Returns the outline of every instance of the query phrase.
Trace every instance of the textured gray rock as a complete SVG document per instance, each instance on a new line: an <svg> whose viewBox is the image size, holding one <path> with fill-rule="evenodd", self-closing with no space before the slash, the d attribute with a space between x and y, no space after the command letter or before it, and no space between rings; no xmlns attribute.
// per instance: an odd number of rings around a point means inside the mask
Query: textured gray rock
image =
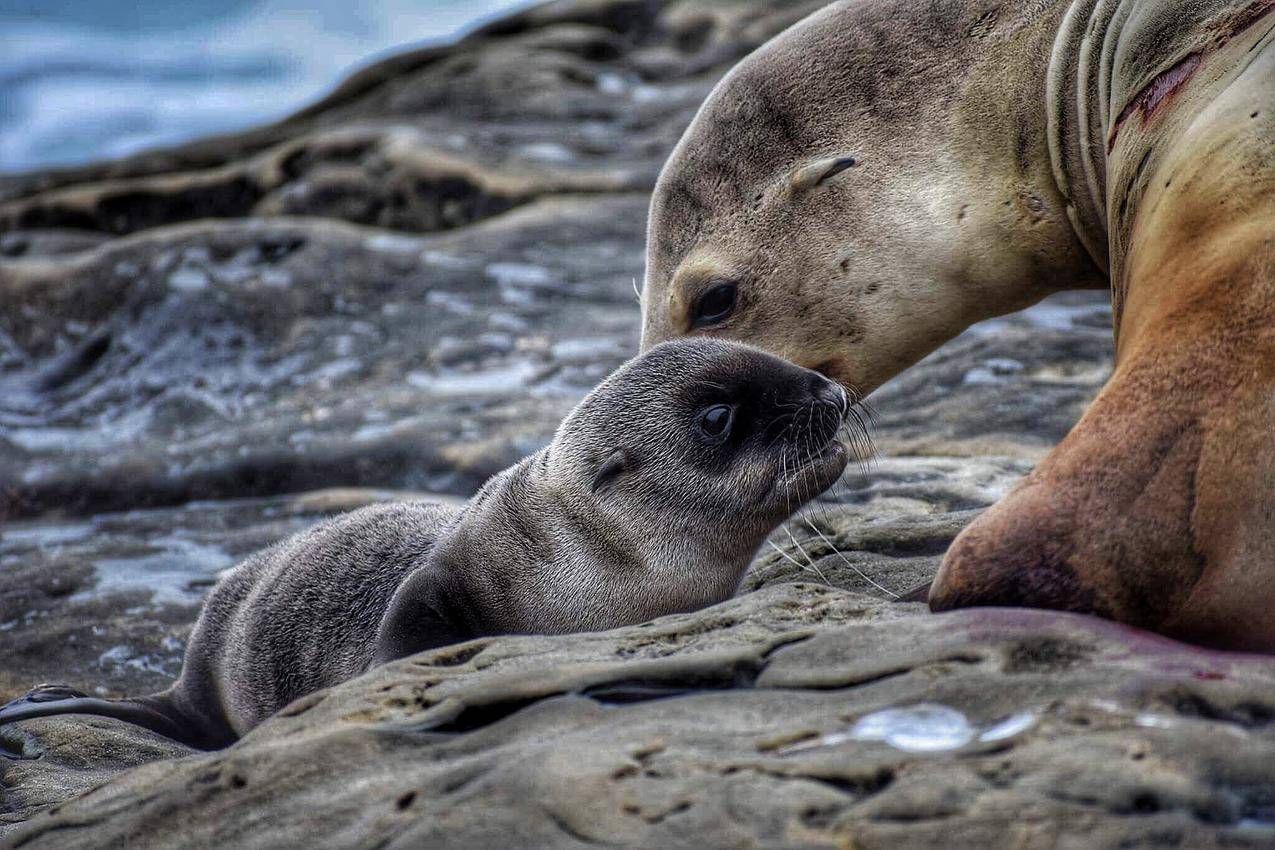
<svg viewBox="0 0 1275 850"><path fill-rule="evenodd" d="M1272 668L1266 659L1202 651L1093 619L1057 613L1000 609L922 617L911 607L813 585L785 585L762 590L706 611L603 634L482 640L417 656L299 701L225 751L147 764L19 826L6 838L14 848L124 847L144 836L146 846L576 847L595 844L652 847L1128 847L1132 846L1265 847L1275 842ZM163 755L137 732L122 731L118 742L138 759ZM59 775L52 753L42 762L17 762L31 783L44 771ZM72 720L41 721L55 736Z"/></svg>
<svg viewBox="0 0 1275 850"><path fill-rule="evenodd" d="M0 700L57 679L106 695L149 693L172 680L200 598L218 572L252 550L339 511L413 490L467 496L484 477L547 441L563 411L636 348L646 198L662 160L713 83L738 58L820 3L761 0L570 0L527 9L456 44L409 53L368 68L301 115L261 130L83 168L0 179L0 534ZM1063 436L1111 369L1110 313L1104 293L1074 293L974 328L872 396L878 458L857 467L763 549L737 600L715 608L607 634L489 639L404 661L298 703L227 751L200 755L110 720L62 717L0 730L0 844L25 847L190 846L488 846L1043 847L1275 847L1275 675L1264 660L1201 652L1118 627L1056 613L970 612L940 618L886 600L930 577L951 538Z"/></svg>

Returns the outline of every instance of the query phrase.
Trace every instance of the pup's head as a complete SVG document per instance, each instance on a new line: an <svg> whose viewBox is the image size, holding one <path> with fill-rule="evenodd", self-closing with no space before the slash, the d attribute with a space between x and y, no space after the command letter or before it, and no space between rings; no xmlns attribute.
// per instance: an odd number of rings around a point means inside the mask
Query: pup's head
<svg viewBox="0 0 1275 850"><path fill-rule="evenodd" d="M609 628L710 605L730 597L764 539L796 510L837 481L848 460L844 439L861 450L867 439L852 398L843 388L820 374L743 344L707 339L687 339L665 343L628 362L599 385L563 420L550 446L491 479L471 501L461 521L439 541L432 556L442 575L463 576L480 622L473 628L498 632L564 632ZM447 563L458 558L469 563L464 570Z"/></svg>
<svg viewBox="0 0 1275 850"><path fill-rule="evenodd" d="M635 580L673 591L673 597L693 599L692 608L728 597L763 540L797 509L837 481L848 460L842 435L858 440L864 435L843 430L853 403L846 391L824 376L748 346L709 339L687 339L659 345L619 369L588 396L562 424L544 459L548 485L585 534L604 541L617 560L626 560Z"/></svg>

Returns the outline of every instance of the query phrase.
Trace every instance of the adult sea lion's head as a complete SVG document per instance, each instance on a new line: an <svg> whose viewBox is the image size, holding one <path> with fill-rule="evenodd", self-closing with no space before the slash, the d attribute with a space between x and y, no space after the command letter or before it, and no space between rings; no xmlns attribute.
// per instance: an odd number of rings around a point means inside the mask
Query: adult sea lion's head
<svg viewBox="0 0 1275 850"><path fill-rule="evenodd" d="M863 396L974 322L1028 306L1059 285L1095 285L1097 274L1066 219L1065 202L1053 181L1041 96L1045 66L1005 69L1001 42L953 38L975 24L961 4L836 3L799 23L746 58L717 85L673 152L657 183L650 210L642 345L646 348L678 336L710 335L742 340L832 377Z"/></svg>

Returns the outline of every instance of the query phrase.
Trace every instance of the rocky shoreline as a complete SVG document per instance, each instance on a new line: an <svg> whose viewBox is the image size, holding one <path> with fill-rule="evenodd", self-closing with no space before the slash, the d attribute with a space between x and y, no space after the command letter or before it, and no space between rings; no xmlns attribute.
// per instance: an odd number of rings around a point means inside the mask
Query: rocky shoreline
<svg viewBox="0 0 1275 850"><path fill-rule="evenodd" d="M61 680L104 695L149 693L172 680L201 596L219 571L262 545L342 510L411 492L463 499L488 475L545 443L564 411L636 348L646 206L659 166L713 84L736 60L820 4L748 0L566 0L516 13L452 45L405 53L360 72L323 101L272 127L95 166L0 178L0 614L0 699L18 695L37 680ZM142 833L150 846L318 843L324 846L900 846L1270 846L1275 837L1269 757L1275 692L1260 661L1205 653L1080 618L1040 615L936 618L888 599L931 575L951 538L1063 436L1108 374L1113 356L1106 293L1072 293L971 330L872 396L878 458L860 465L762 552L739 599L715 608L609 634L483 641L391 666L296 706L225 753L199 756L108 720L56 719L0 730L0 841L17 846L121 846ZM957 745L921 753L850 735L858 722L896 707L904 724L945 731ZM993 741L976 740L1016 717L1024 727Z"/></svg>

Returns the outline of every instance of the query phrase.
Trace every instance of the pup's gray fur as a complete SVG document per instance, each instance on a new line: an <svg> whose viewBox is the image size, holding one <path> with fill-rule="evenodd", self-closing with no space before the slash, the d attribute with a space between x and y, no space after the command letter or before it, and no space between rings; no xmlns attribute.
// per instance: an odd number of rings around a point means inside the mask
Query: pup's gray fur
<svg viewBox="0 0 1275 850"><path fill-rule="evenodd" d="M356 676L375 664L482 635L600 630L706 606L729 597L764 538L797 508L838 479L847 457L836 437L850 404L842 389L815 373L741 344L688 339L658 347L618 369L568 416L549 446L493 478L460 510L424 503L379 504L336 518L257 553L226 575L212 591L191 637L180 679L164 693L133 700L98 700L60 686L45 686L0 710L0 723L65 712L116 716L204 748L226 745L298 697ZM724 440L701 430L704 411L723 404L733 411Z"/></svg>

